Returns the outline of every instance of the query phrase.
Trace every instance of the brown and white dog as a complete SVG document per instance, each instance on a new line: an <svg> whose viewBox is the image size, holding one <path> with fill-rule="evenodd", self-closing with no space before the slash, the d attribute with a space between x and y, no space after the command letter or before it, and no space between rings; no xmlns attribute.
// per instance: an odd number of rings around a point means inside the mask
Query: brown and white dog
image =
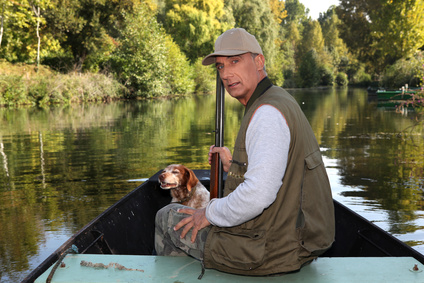
<svg viewBox="0 0 424 283"><path fill-rule="evenodd" d="M210 194L208 190L204 187L195 175L193 171L182 165L178 164L173 164L168 166L167 166L159 176L160 187L165 190L169 189L172 197L171 203L178 203L195 208L196 209L201 208L205 208L210 199Z"/></svg>

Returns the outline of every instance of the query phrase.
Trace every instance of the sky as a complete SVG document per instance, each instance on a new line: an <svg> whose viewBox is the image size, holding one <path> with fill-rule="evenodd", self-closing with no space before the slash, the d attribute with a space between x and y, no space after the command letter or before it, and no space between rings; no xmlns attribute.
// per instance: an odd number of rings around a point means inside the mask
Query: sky
<svg viewBox="0 0 424 283"><path fill-rule="evenodd" d="M309 8L310 11L309 14L312 18L313 19L318 19L320 13L326 12L331 5L339 5L339 0L299 0L299 2L303 4L305 8Z"/></svg>

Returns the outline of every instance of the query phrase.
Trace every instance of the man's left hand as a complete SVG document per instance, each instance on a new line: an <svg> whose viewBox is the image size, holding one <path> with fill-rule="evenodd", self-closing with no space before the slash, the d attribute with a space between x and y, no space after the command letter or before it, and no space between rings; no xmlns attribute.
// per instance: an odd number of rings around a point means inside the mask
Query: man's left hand
<svg viewBox="0 0 424 283"><path fill-rule="evenodd" d="M177 212L192 215L185 218L178 223L174 228L175 231L177 231L181 228L184 227L180 235L181 238L185 238L186 235L193 227L191 239L191 243L195 241L198 231L210 225L210 223L206 217L206 208L200 209L185 208L183 209L179 209Z"/></svg>

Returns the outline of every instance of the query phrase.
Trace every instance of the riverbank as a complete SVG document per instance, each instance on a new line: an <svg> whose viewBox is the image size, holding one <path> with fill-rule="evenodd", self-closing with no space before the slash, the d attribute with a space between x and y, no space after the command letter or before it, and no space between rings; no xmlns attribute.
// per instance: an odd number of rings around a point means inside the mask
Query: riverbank
<svg viewBox="0 0 424 283"><path fill-rule="evenodd" d="M128 93L125 87L118 82L110 75L98 73L74 73L62 74L54 71L45 66L40 66L37 72L35 65L19 64L11 64L4 61L0 61L0 106L14 107L27 105L43 107L55 104L64 104L99 101L108 101L120 99L127 97Z"/></svg>

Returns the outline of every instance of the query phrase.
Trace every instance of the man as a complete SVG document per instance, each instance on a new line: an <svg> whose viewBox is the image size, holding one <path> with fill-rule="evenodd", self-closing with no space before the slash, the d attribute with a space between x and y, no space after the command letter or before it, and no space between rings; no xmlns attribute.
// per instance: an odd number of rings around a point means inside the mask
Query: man
<svg viewBox="0 0 424 283"><path fill-rule="evenodd" d="M245 113L235 145L233 154L226 148L211 147L209 154L209 162L212 153L218 152L223 163L224 171L228 171L223 198L211 200L206 208L197 210L174 204L167 206L158 212L156 220L156 249L159 255L183 255L188 254L201 260L205 267L232 273L248 275L265 275L296 271L328 249L334 240L334 211L330 186L316 138L306 118L294 98L283 89L272 85L265 72L265 60L261 48L254 36L240 28L225 31L215 42L215 52L204 58L203 65L215 64L227 92L245 106Z"/></svg>

